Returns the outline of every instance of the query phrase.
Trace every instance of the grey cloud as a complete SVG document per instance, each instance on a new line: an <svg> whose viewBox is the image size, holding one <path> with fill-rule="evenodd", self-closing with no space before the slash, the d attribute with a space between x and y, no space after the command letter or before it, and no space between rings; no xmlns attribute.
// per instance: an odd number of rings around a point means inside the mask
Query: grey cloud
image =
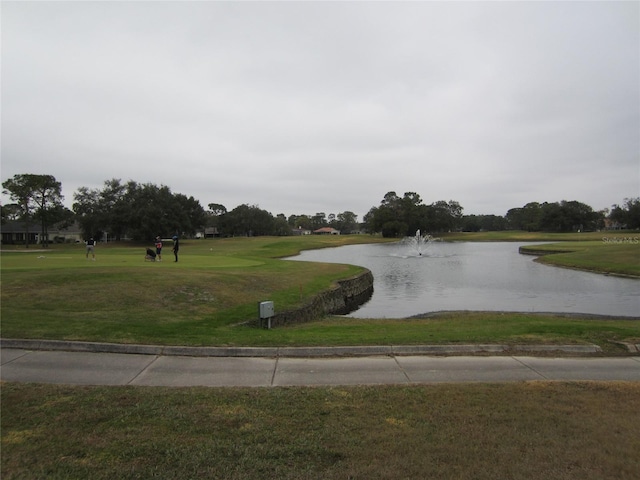
<svg viewBox="0 0 640 480"><path fill-rule="evenodd" d="M598 209L637 195L640 145L640 7L635 2L4 2L2 20L2 180L18 173L52 173L62 184L68 200L79 186L99 187L111 177L169 185L172 190L232 208L242 203L257 204L275 214L353 211L361 217L390 190L418 192L427 204L440 199L460 201L467 213L503 213L531 201L580 200Z"/></svg>

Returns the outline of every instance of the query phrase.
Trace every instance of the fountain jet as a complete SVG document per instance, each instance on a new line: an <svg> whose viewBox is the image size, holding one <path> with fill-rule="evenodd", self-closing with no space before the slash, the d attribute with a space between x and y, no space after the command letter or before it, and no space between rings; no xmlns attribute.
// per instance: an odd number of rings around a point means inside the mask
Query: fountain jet
<svg viewBox="0 0 640 480"><path fill-rule="evenodd" d="M423 256L426 252L429 247L430 243L436 240L430 235L421 235L421 231L417 230L414 236L405 237L400 243L408 250L408 256Z"/></svg>

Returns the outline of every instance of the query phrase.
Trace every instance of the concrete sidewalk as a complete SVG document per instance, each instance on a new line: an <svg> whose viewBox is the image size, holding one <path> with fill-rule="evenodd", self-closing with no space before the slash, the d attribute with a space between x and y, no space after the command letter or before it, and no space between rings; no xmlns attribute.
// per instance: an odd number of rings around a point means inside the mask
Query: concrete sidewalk
<svg viewBox="0 0 640 480"><path fill-rule="evenodd" d="M5 381L86 385L253 387L402 384L418 384L448 382L501 382L542 380L565 381L640 381L640 356L610 358L596 357L533 357L531 346L520 355L480 356L469 353L501 351L502 346L459 346L448 352L441 346L435 351L429 352L429 346L292 349L191 349L184 347L131 346L59 342L52 346L39 342L38 348L25 342L20 349L15 341L3 340L0 352L1 371L0 378ZM563 347L537 346L548 354ZM584 355L588 351L576 351L571 345L569 353Z"/></svg>

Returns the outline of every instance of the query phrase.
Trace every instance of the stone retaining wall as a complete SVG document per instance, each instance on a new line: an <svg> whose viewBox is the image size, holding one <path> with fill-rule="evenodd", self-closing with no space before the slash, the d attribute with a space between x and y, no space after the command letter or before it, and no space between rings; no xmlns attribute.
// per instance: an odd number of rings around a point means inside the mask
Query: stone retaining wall
<svg viewBox="0 0 640 480"><path fill-rule="evenodd" d="M276 313L271 319L271 328L281 326L302 323L315 320L329 314L346 314L354 310L371 298L373 291L373 274L367 270L361 274L344 280L338 281L335 287L319 294L308 304L296 310L278 312L275 304Z"/></svg>
<svg viewBox="0 0 640 480"><path fill-rule="evenodd" d="M567 250L562 250L540 249L536 249L535 246L523 246L519 247L519 254L537 256L542 256L551 254L562 253L571 253Z"/></svg>

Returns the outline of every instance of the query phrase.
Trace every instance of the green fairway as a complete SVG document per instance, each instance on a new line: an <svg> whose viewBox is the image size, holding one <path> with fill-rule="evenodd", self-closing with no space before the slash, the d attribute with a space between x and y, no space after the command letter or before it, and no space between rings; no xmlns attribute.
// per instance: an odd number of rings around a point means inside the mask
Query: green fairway
<svg viewBox="0 0 640 480"><path fill-rule="evenodd" d="M179 265L174 265L173 256L164 255L163 260L149 261L144 260L144 256L136 252L132 252L110 249L100 252L95 261L91 258L87 259L81 255L65 250L55 250L51 249L34 252L15 252L3 253L2 264L3 271L30 269L84 268L115 267L158 268L200 268L227 268L234 267L238 268L256 266L265 263L261 260L219 255L193 254L180 258Z"/></svg>
<svg viewBox="0 0 640 480"><path fill-rule="evenodd" d="M303 237L275 238L264 237L183 242L179 262L174 262L172 255L165 254L162 262L144 261L145 247L126 244L97 245L96 260L87 259L82 245L57 245L47 249L25 249L17 247L3 250L1 259L2 273L2 335L6 338L38 338L146 343L203 345L237 343L246 332L253 333L258 330L233 326L256 318L258 301L272 300L282 312L302 306L318 293L329 289L338 280L352 276L363 270L356 266L285 261L278 258L295 254L304 249L377 241L369 236Z"/></svg>
<svg viewBox="0 0 640 480"><path fill-rule="evenodd" d="M338 280L352 276L363 270L355 266L281 260L301 250L389 240L364 236L265 237L184 241L178 263L165 253L162 263L144 261L145 246L117 243L97 246L95 260L85 258L84 245L55 245L48 249L5 248L2 253L2 337L7 338L29 338L171 345L284 346L476 343L596 343L609 353L622 352L615 342L640 339L640 322L546 315L470 312L453 313L429 318L405 320L373 320L330 317L307 324L269 330L248 327L245 323L256 319L258 302L273 300L277 311L295 309L310 301L313 296L330 288ZM569 242L535 248L567 251L566 258L584 257L593 269L612 271L617 268L627 272L638 271L637 245L592 242ZM503 232L501 239L492 233L493 240L520 237L519 233ZM549 254L544 260L561 257Z"/></svg>

